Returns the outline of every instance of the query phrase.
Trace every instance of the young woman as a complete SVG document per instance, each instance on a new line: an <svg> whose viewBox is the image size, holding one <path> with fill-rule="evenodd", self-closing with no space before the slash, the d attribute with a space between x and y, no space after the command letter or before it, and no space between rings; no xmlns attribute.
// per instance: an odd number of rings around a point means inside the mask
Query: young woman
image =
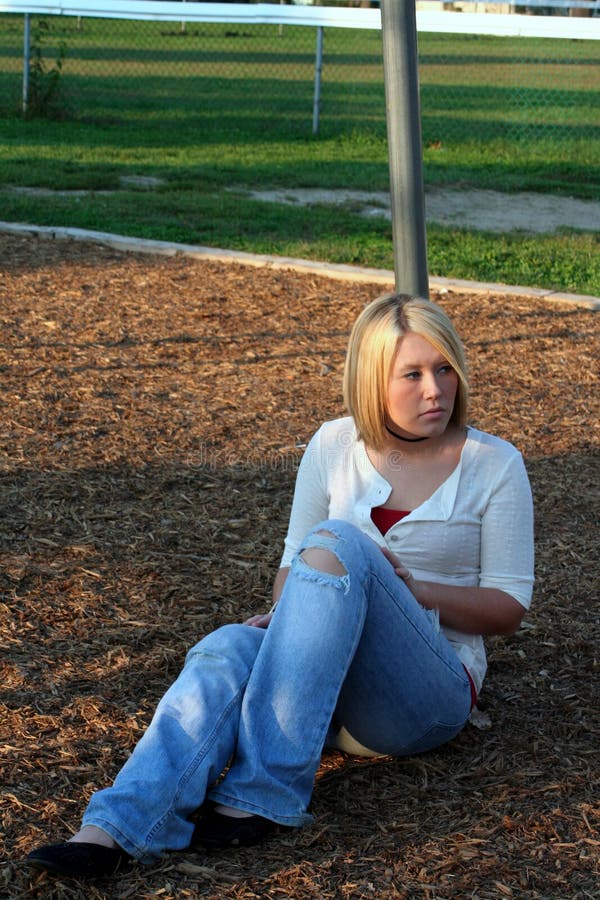
<svg viewBox="0 0 600 900"><path fill-rule="evenodd" d="M515 632L530 602L533 582L532 496L521 455L510 443L467 426L467 382L463 348L447 315L430 300L388 294L369 304L357 319L350 338L344 378L344 394L349 416L323 425L309 443L299 469L281 567L274 581L275 611L212 632L189 651L183 670L160 702L150 726L112 785L92 796L79 831L71 840L32 851L28 863L51 872L82 877L113 873L132 858L146 863L196 842L211 847L255 843L279 827L300 827L312 819L307 811L324 745L363 755L405 755L429 750L453 738L465 724L487 671L483 636ZM201 808L197 825L190 817Z"/></svg>

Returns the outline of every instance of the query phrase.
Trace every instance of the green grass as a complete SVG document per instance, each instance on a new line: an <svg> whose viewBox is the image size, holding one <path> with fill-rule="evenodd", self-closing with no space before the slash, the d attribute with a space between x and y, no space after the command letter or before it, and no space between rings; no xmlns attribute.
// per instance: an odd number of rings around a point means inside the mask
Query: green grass
<svg viewBox="0 0 600 900"><path fill-rule="evenodd" d="M31 197L2 189L0 219L40 224L73 226L139 236L389 268L393 267L391 226L383 220L367 220L348 209L278 207L249 199L242 189L313 187L386 190L389 184L380 40L378 33L328 29L325 34L325 59L319 136L311 135L315 35L312 29L235 26L192 26L183 35L178 25L87 20L79 32L74 19L54 20L43 38L44 59L49 70L60 41L68 47L56 103L60 120L20 118L21 18L0 15L0 133L0 185L115 192L84 197ZM600 200L600 73L595 42L420 35L420 64L425 183L512 191L533 190ZM429 268L434 275L521 284L587 293L600 293L598 235L567 233L554 236L496 235L432 226L428 228ZM159 189L123 191L120 177L133 174L161 178Z"/></svg>

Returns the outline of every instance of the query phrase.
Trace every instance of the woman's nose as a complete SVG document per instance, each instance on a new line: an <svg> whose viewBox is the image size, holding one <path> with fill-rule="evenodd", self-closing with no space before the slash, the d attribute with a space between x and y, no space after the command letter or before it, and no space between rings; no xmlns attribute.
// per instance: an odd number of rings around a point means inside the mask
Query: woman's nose
<svg viewBox="0 0 600 900"><path fill-rule="evenodd" d="M432 398L437 398L442 395L442 391L438 379L434 375L430 375L427 379L425 385L425 396Z"/></svg>

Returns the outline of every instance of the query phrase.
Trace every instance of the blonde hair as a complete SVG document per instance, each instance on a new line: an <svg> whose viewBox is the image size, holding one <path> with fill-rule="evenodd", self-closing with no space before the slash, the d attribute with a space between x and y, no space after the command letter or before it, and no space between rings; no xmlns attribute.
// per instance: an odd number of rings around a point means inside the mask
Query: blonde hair
<svg viewBox="0 0 600 900"><path fill-rule="evenodd" d="M454 407L450 421L461 427L466 424L468 399L467 367L462 344L448 316L436 303L423 298L393 293L381 296L370 303L360 314L354 325L350 336L345 365L343 384L344 403L355 422L359 436L368 446L381 450L386 437L385 422L388 399L388 387L392 366L400 341L408 331L418 334L430 342L443 356L458 375L458 387Z"/></svg>

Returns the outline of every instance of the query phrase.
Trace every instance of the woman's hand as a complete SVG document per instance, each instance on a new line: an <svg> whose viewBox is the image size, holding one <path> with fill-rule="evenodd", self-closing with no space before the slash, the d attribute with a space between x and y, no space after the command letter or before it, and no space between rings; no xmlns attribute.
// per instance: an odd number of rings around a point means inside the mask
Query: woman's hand
<svg viewBox="0 0 600 900"><path fill-rule="evenodd" d="M417 582L416 580L408 568L404 566L399 557L391 551L386 546L382 546L381 549L384 556L390 562L394 569L395 574L399 576L405 583L411 592L417 597Z"/></svg>
<svg viewBox="0 0 600 900"><path fill-rule="evenodd" d="M289 567L279 569L274 581L273 592L273 607L270 612L253 616L244 622L244 624L254 627L266 629L271 620L275 606L279 599L289 571Z"/></svg>
<svg viewBox="0 0 600 900"><path fill-rule="evenodd" d="M273 613L269 612L270 613L256 615L250 618L244 622L244 624L265 629L267 628L271 620Z"/></svg>

